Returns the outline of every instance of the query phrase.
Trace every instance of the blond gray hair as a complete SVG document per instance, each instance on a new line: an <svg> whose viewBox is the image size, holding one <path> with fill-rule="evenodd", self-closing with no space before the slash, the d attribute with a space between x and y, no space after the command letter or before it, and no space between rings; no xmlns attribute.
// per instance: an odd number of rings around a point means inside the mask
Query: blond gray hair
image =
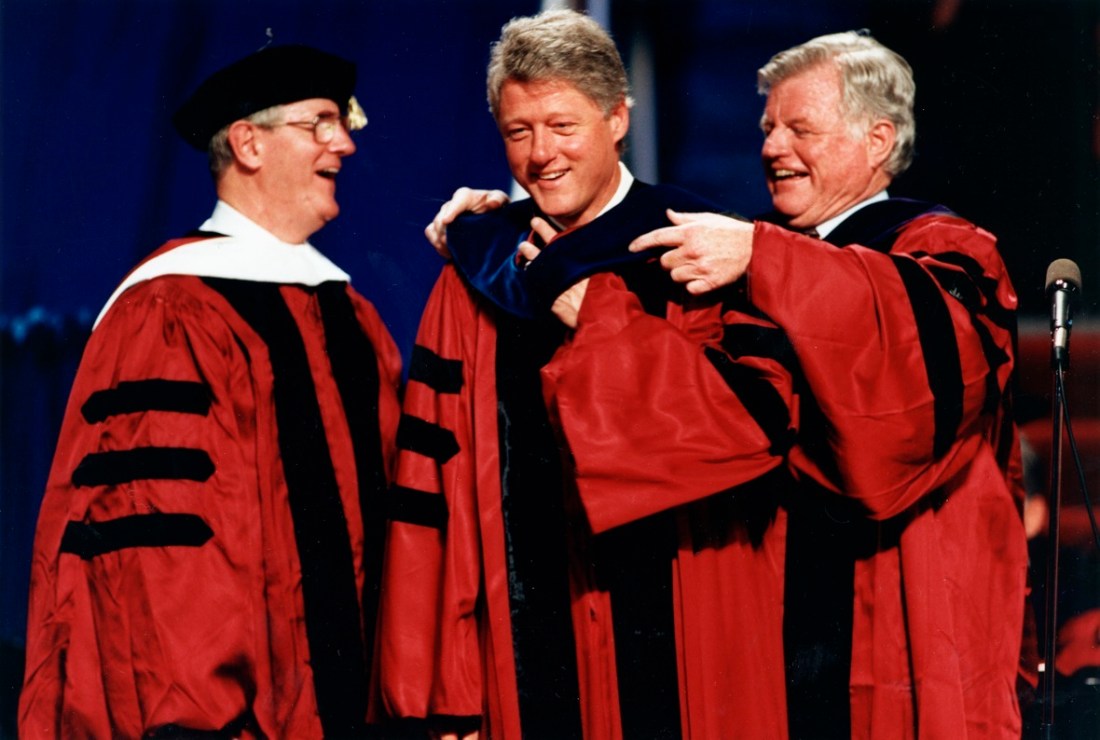
<svg viewBox="0 0 1100 740"><path fill-rule="evenodd" d="M522 82L557 79L569 82L591 99L608 115L621 103L632 105L627 76L622 60L611 36L592 18L572 10L551 10L529 17L514 18L503 26L500 39L492 45L487 74L487 95L491 113L499 121L501 89L505 81L510 79Z"/></svg>
<svg viewBox="0 0 1100 740"><path fill-rule="evenodd" d="M210 171L216 182L222 172L234 161L233 152L228 140L228 131L235 121L220 129L211 139L207 148ZM244 118L240 119L261 127L272 127L283 122L285 117L285 105L276 105L256 112Z"/></svg>
<svg viewBox="0 0 1100 740"><path fill-rule="evenodd" d="M914 112L915 85L911 68L905 59L864 32L850 31L820 36L776 54L757 74L758 90L763 96L783 80L823 64L834 64L840 72L843 112L849 121L857 125L868 125L875 120L886 118L893 123L895 130L895 145L883 168L894 178L911 165L914 156L916 131Z"/></svg>

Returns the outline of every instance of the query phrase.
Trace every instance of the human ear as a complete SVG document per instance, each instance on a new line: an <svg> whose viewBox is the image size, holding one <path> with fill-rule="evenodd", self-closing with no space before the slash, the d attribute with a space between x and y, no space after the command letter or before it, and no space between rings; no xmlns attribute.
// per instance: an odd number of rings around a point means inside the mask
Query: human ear
<svg viewBox="0 0 1100 740"><path fill-rule="evenodd" d="M608 118L610 123L614 141L617 145L624 138L629 128L629 109L624 100L619 102L611 111Z"/></svg>
<svg viewBox="0 0 1100 740"><path fill-rule="evenodd" d="M896 130L894 124L886 119L881 119L874 122L869 129L866 138L868 150L868 157L872 165L877 168L887 160L893 151L896 139Z"/></svg>
<svg viewBox="0 0 1100 740"><path fill-rule="evenodd" d="M242 166L250 170L258 170L262 163L264 147L263 143L258 135L257 126L246 121L240 120L230 125L228 132L228 142L236 160Z"/></svg>

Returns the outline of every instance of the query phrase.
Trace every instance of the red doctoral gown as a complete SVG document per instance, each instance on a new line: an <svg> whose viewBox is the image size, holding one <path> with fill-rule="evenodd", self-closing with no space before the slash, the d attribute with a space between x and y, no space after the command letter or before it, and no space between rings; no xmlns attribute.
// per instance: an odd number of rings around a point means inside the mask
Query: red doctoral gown
<svg viewBox="0 0 1100 740"><path fill-rule="evenodd" d="M778 360L750 352L738 362L722 347L726 321L770 331L758 318L711 301L691 305L654 262L612 266L633 236L665 223L664 206L700 208L637 182L624 201L593 222L552 242L524 273L511 260L532 214L529 204L515 203L490 222L488 239L502 235L499 253L479 245L493 278L475 288L448 265L435 286L422 319L398 436L399 464L388 538L380 646L383 696L388 711L398 716L434 718L443 728L481 728L491 738L783 737L786 725L781 646L782 524L776 506L777 490L787 485L782 454L793 440L790 375ZM557 293L580 275L560 266L570 254L585 265L615 270L593 276L576 333L571 339L546 309ZM542 297L542 316L519 318L499 307L523 288ZM633 410L654 397L665 397L668 415L655 420ZM546 372L553 415L547 415L539 370L554 356ZM601 384L606 394L586 392L581 376ZM532 279L526 284L498 282L501 274ZM562 430L575 459L562 454ZM454 252L459 237L453 226L447 236Z"/></svg>
<svg viewBox="0 0 1100 740"><path fill-rule="evenodd" d="M798 427L798 443L785 454L790 471L800 479L799 490L783 499L791 514L786 561L786 657L792 736L876 738L1015 737L1021 730L1015 690L1025 599L1026 545L1019 512L1022 496L1018 439L1010 418L1009 380L1013 366L1016 297L991 235L943 209L891 201L866 207L833 233L842 249L762 223L757 225L747 283L750 303L768 317L758 328L726 326L727 353L753 348L777 359L796 376L790 418ZM621 481L631 482L635 500L660 496L679 472L698 468L689 458L667 473L660 463L674 446L701 461L754 451L716 433L723 425L706 410L714 390L692 380L689 347L681 348L676 375L663 376L666 326L650 321L634 330L629 322L598 338L599 325L584 322L602 296L593 280L582 308L582 327L548 370L548 389L573 457L580 497L595 527L622 508ZM685 420L697 444L675 444ZM712 414L732 423L737 419L714 401ZM762 329L764 325L783 329L784 342ZM839 691L840 710L829 699Z"/></svg>
<svg viewBox="0 0 1100 740"><path fill-rule="evenodd" d="M74 383L42 507L33 556L25 685L20 704L20 737L131 738L219 731L234 736L297 737L345 736L363 731L373 628L383 517L378 509L393 457L401 357L373 306L351 289L338 269L309 247L237 238L206 238L170 242L132 274L146 276L122 292L93 331Z"/></svg>

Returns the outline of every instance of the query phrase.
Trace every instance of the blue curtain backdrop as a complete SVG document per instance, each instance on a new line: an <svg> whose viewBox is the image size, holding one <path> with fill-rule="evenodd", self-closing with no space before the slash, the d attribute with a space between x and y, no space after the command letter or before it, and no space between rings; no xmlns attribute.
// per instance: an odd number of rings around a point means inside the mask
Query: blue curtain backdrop
<svg viewBox="0 0 1100 740"><path fill-rule="evenodd" d="M313 238L314 244L352 274L356 287L376 303L406 356L439 260L422 239L422 227L457 185L509 186L499 140L484 101L484 69L490 43L508 18L538 11L539 0L0 0L0 646L0 738L14 736L14 701L21 681L29 555L37 512L67 394L92 318L123 274L150 250L202 223L215 201L204 158L177 139L168 121L177 104L206 75L268 42L312 44L354 60L360 69L357 92L370 121L338 181L341 216ZM631 164L749 215L768 208L758 160L760 99L755 90L755 71L773 52L821 33L865 27L913 61L918 83L918 160L894 192L942 200L998 234L1026 312L1042 314L1044 266L1057 255L1075 258L1092 284L1100 273L1098 241L1097 3L1092 0L620 0L607 3L612 30L629 61L640 44L653 71L653 109L635 112L653 119L657 159ZM1086 301L1085 314L1097 315L1095 297ZM640 145L628 150L628 159L648 152Z"/></svg>

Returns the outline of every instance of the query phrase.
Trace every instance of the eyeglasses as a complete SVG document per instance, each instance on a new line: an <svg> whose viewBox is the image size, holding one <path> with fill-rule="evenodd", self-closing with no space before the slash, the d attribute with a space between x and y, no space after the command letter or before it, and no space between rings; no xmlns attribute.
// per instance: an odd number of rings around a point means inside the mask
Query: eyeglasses
<svg viewBox="0 0 1100 740"><path fill-rule="evenodd" d="M272 127L280 125L293 126L307 130L312 130L313 135L316 142L323 145L331 143L334 139L338 128L343 128L344 132L350 134L351 128L348 124L348 119L329 114L330 115L320 115L308 121L286 121L272 125Z"/></svg>

